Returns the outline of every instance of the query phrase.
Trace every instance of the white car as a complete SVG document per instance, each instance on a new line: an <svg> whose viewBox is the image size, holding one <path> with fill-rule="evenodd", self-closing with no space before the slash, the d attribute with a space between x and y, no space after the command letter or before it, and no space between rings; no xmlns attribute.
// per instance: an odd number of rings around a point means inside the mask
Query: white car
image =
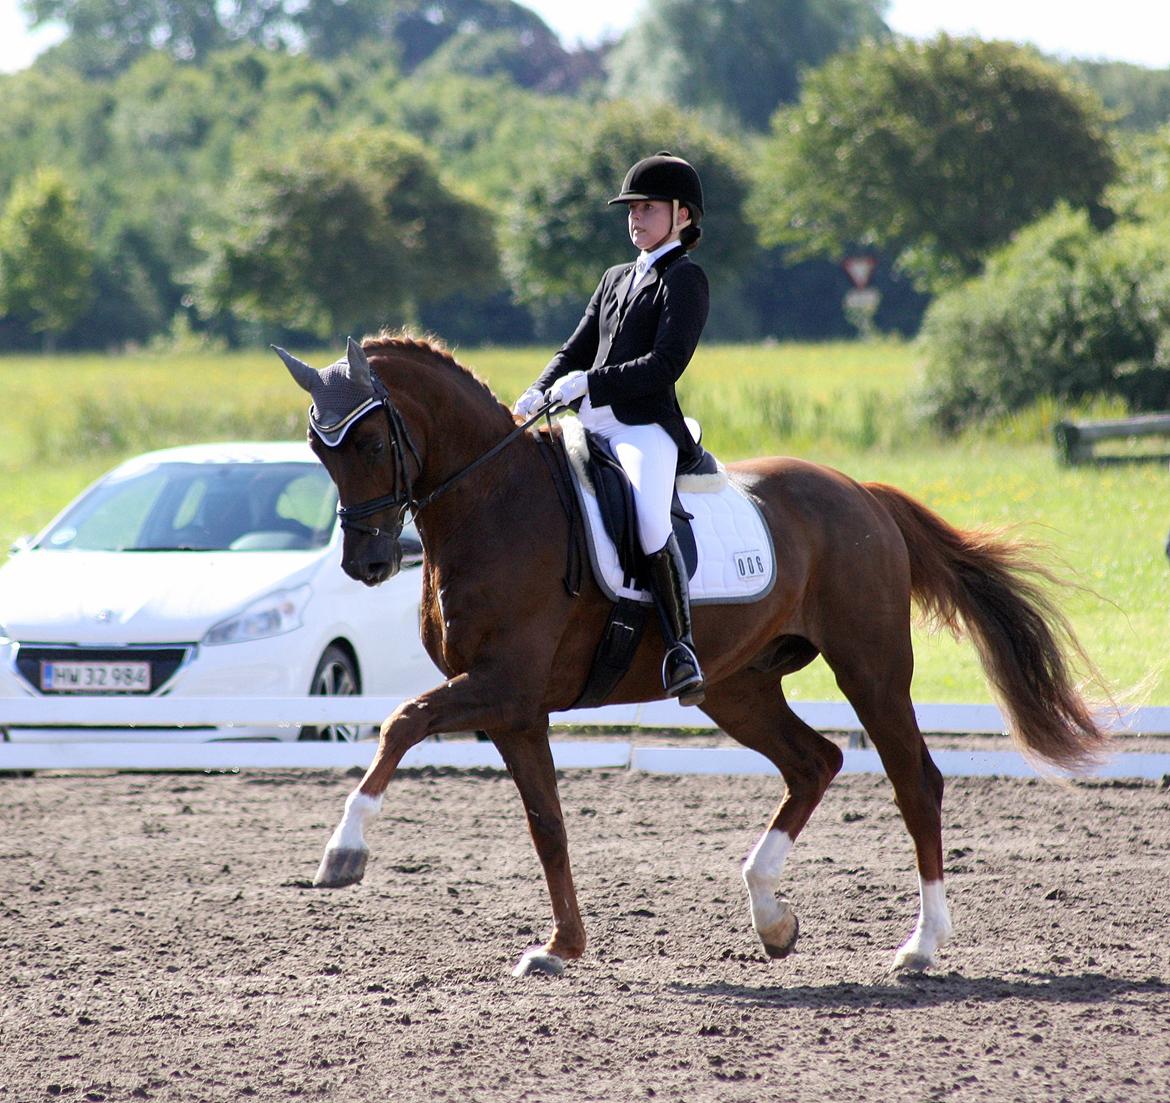
<svg viewBox="0 0 1170 1103"><path fill-rule="evenodd" d="M342 573L335 486L306 443L234 443L188 446L152 452L124 462L87 489L36 537L20 543L0 570L0 697L72 694L271 697L322 694L414 695L443 681L418 639L421 546L412 528L403 533L404 569L384 585L370 589ZM6 736L13 742L88 739L353 738L355 728L299 729L293 728L57 729L8 726Z"/></svg>

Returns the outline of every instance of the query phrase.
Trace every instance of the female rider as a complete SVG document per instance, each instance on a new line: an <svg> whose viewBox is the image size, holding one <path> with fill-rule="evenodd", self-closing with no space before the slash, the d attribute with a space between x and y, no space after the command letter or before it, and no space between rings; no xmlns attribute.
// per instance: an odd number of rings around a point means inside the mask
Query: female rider
<svg viewBox="0 0 1170 1103"><path fill-rule="evenodd" d="M640 543L648 561L650 585L659 609L666 649L663 671L664 689L687 705L701 703L705 681L693 645L687 572L669 519L673 488L681 454L684 463L698 451L678 404L674 386L691 360L707 318L709 301L706 274L687 254L699 241L704 202L699 175L689 163L664 151L638 161L627 173L620 193L608 202L627 205L629 236L640 252L636 261L607 269L572 335L513 408L518 415L529 417L547 400L575 406L585 427L605 438L628 476L634 493Z"/></svg>

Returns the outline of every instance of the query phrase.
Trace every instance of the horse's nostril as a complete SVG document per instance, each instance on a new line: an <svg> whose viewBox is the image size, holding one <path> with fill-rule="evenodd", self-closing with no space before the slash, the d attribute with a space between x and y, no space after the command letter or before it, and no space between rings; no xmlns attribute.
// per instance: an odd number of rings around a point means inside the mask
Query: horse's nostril
<svg viewBox="0 0 1170 1103"><path fill-rule="evenodd" d="M396 572L392 563L387 560L368 561L364 566L361 579L368 585L377 585L385 581Z"/></svg>

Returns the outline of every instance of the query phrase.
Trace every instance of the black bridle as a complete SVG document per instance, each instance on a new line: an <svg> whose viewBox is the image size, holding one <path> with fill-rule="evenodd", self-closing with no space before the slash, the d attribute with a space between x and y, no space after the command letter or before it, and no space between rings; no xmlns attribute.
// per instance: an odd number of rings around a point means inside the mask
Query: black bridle
<svg viewBox="0 0 1170 1103"><path fill-rule="evenodd" d="M374 538L386 534L394 541L400 535L407 511L413 504L413 481L406 466L406 453L408 449L421 473L421 457L398 410L378 380L374 386L382 392L379 405L386 413L389 429L389 436L395 459L395 483L393 493L369 499L352 506L337 505L337 513L342 528L364 533ZM390 532L366 523L366 519L385 510L395 510L396 519Z"/></svg>
<svg viewBox="0 0 1170 1103"><path fill-rule="evenodd" d="M351 506L336 506L341 527L375 537L386 536L393 542L399 538L408 511L417 517L419 513L471 472L494 457L554 406L552 402L545 403L535 414L474 460L421 499L415 499L413 491L413 480L408 471L406 461L407 452L412 456L420 474L422 469L421 456L400 413L385 386L375 372L370 373L377 403L370 406L369 413L378 408L384 409L388 423L388 433L395 460L395 484L393 493L369 499ZM366 519L386 510L396 510L396 521L390 530L365 523ZM310 424L325 447L337 447L340 443L330 446L315 425L314 410L310 409Z"/></svg>

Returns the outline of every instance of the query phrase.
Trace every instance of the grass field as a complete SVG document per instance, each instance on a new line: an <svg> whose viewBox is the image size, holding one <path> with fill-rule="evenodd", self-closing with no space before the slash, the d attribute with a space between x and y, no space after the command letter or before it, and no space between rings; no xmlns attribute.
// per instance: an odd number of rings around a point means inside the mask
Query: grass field
<svg viewBox="0 0 1170 1103"><path fill-rule="evenodd" d="M895 343L704 347L683 381L684 406L704 422L706 445L726 460L783 452L830 464L861 480L877 480L899 485L959 525L1022 526L1022 535L1046 543L1073 586L1059 598L1092 657L1115 687L1142 687L1139 703L1170 704L1165 658L1170 640L1170 569L1163 551L1170 514L1165 507L1168 475L1163 465L1061 468L1050 441L1055 408L1041 407L981 435L943 442L921 426L915 412L919 370L914 345ZM40 527L81 488L119 459L150 448L195 440L301 438L307 401L269 351L251 353L2 358L0 372L7 398L0 416L0 538L4 543ZM921 701L989 701L973 650L967 644L919 633L915 695ZM489 381L500 398L510 403L546 362L549 349L455 349L457 357ZM832 699L838 696L827 668L818 662L787 684L793 698ZM304 354L312 363L324 364L323 354Z"/></svg>

